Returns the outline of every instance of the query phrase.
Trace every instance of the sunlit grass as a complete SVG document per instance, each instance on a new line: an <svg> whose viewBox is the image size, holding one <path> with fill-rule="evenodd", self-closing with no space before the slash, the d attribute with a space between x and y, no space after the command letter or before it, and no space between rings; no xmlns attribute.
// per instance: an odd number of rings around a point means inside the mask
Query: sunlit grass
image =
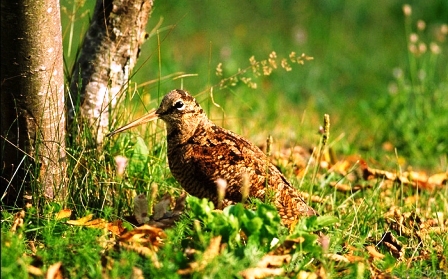
<svg viewBox="0 0 448 279"><path fill-rule="evenodd" d="M284 152L286 147L303 146L308 152L310 169L300 176L291 158L279 166L295 186L301 186L301 190L320 198L321 203L310 203L324 218L304 220L290 231L280 225L269 205L262 204L260 211L250 211L239 205L222 213L214 212L206 201L190 198L186 212L175 226L168 230L164 244L157 253L157 261L128 250L107 247L108 233L104 230L75 227L55 218L55 214L65 206L73 211L73 220L91 213L108 221L122 220L127 228L133 228L123 217L133 215L133 199L136 194L146 194L152 207L166 192L177 198L182 190L170 173L166 161L166 147L164 125L159 121L107 140L101 150L95 147L93 137L87 134L77 134L79 141L67 147L69 198L64 204L48 203L39 208L27 208L23 226L16 231L10 231L15 219L12 213L2 211L2 278L29 278L31 265L44 272L53 264L61 262L67 276L75 278L127 278L141 271L145 277L180 278L179 270L186 270L195 262L207 262L203 267L190 273L191 277L237 277L247 268L256 266L262 257L274 248L269 246L275 237L283 241L287 238L308 240L287 252L293 257L284 267L284 277L295 276L301 272L320 273L337 278L365 278L380 274L406 275L412 278L441 276L445 273L448 250L448 235L427 229L429 222L439 222L436 227L445 227L448 206L446 184L434 192L377 178L374 182L361 179L360 162L344 161L345 156L355 155L385 170L403 172L410 163L428 168L430 173L446 171L447 142L442 131L448 126L446 50L446 41L434 42L429 28L422 28L414 18L406 17L403 43L397 56L395 44L389 53L380 45L381 61L399 61L399 65L383 64L383 76L367 79L368 73L358 71L376 59L365 56L341 24L329 40L318 32L327 29L328 20L316 14L308 35L315 45L292 45L294 49L276 45L289 39L276 37L286 32L279 32L273 37L248 34L248 26L234 26L235 35L243 41L250 35L251 45L241 50L220 38L213 40L212 48L188 14L178 22L172 22L167 15L166 24L179 24L162 44L161 57L156 58L157 49L149 42L140 60L144 62L132 81L132 87L113 113L111 130L139 116L147 110L157 107L157 96L181 85L199 99L213 121L238 133L259 145L264 145L269 134L274 137L273 154ZM270 59L274 49L277 56L289 57L290 51L304 51L315 59L302 65L293 65L290 72L280 66L268 76L248 77L238 73L238 68L244 69L251 65L250 57ZM320 143L319 127L322 123L323 114L329 112L332 120L331 135L328 144L341 162L352 164L346 174L316 166L309 152ZM386 232L391 232L403 245L397 257L382 240ZM219 253L212 258L204 257L213 237L223 237ZM345 24L364 13L366 8L360 5L357 11L343 12ZM76 45L78 35L71 32L73 25L68 25L66 44ZM127 157L126 169L122 174L116 167L116 156ZM314 242L321 232L331 240L325 249ZM333 182L361 189L344 192L330 186ZM358 40L379 36L370 25ZM367 252L365 246L374 246L385 258L376 258ZM337 7L327 4L324 10L329 14L337 12ZM193 29L197 37L184 37L184 29ZM179 72L191 74L178 79L169 75ZM432 27L443 35L444 25L437 24ZM334 53L322 45L333 42ZM345 256L353 261L346 262L334 255ZM157 74L164 80L158 84L150 81L157 80ZM308 3L306 9L315 12L312 4ZM81 16L71 21L87 17L80 9ZM365 99L366 92L377 94ZM216 84L212 97L209 88ZM239 79L225 79L235 74ZM215 75L218 63L221 74ZM297 33L305 27L295 26ZM220 89L221 80L228 82ZM250 26L262 19L253 19ZM378 68L369 75L379 74ZM210 23L211 31L218 27ZM161 72L156 70L160 60ZM415 31L419 38L412 38Z"/></svg>

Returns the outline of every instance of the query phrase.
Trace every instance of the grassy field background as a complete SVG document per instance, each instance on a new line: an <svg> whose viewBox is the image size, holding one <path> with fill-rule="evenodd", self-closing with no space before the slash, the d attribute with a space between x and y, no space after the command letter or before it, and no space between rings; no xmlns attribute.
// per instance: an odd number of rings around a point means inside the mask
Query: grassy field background
<svg viewBox="0 0 448 279"><path fill-rule="evenodd" d="M405 19L402 1L382 1L378 3L366 3L362 1L261 1L244 3L211 1L204 3L200 1L156 3L147 29L151 36L143 47L133 81L140 85L139 92L144 107L151 108L157 106L160 97L172 89L182 87L197 96L202 93L200 100L206 100L210 87L219 83L222 78L215 75L216 66L222 62L224 77L228 77L249 66L249 59L252 55L258 60L266 59L273 50L279 57L287 57L292 51L315 58L304 66L296 66L289 72L277 70L270 76L257 79L258 86L255 91L240 83L224 90L214 89L215 100L224 110L226 117L226 127L258 141L269 133L280 139L293 139L308 144L315 143L315 138L309 138L309 128L317 129L325 112L333 119L332 133L336 135L345 134L343 141L335 147L345 152L360 151L374 159L384 159L383 144L397 148L397 152L408 163L422 167L446 167L447 142L443 142L442 129L447 126L446 113L447 96L439 92L446 90L448 55L443 51L435 55L429 44L436 43L442 51L447 48L446 35L442 34L441 27L448 15L448 4L441 0L409 3L412 7L412 15ZM73 58L80 38L87 27L89 5L76 9L78 17L74 22L65 16L65 48L68 52L68 42L72 43L71 51L66 54ZM418 37L416 46L424 42L426 53L416 55L409 52L410 36L414 32ZM153 81L180 72L194 76L174 80L167 78L158 83ZM222 110L207 104L214 118L222 118ZM418 20L423 20L425 29L417 29ZM67 14L72 14L70 3L66 3ZM70 36L72 21L75 33ZM69 66L74 61L67 58Z"/></svg>
<svg viewBox="0 0 448 279"><path fill-rule="evenodd" d="M446 96L434 92L436 85L447 81L447 56L443 52L435 58L421 57L410 57L408 50L408 40L411 32L415 32L427 47L426 55L431 57L429 44L437 41L437 30L447 17L447 4L442 1L430 1L425 4L415 4L412 15L405 20L402 9L403 2L366 3L362 1L319 1L281 2L261 1L243 4L229 2L225 4L214 1L205 4L193 1L182 5L157 6L151 20L154 24L162 16L165 24L177 24L161 44L161 76L177 71L198 74L198 77L186 78L183 82L184 88L198 94L220 81L214 74L216 65L222 61L225 74L231 75L248 65L248 59L253 55L259 60L266 59L271 51L275 51L279 57L287 57L291 51L310 55L315 59L302 67L295 67L291 72L275 71L272 76L260 79L257 90L250 90L245 85L215 93L216 100L224 107L225 113L238 121L229 127L251 137L255 137L257 133L270 133L277 127L290 133L282 136L289 137L301 129L298 120L305 114L305 126L317 128L324 113L329 113L333 120L332 133L336 134L345 133L345 143L363 151L377 159L381 159L381 145L387 141L398 147L398 154L408 158L409 163L425 166L436 166L447 152L447 143L441 143L441 137L434 135L417 141L431 141L435 148L430 152L411 147L413 139L418 138L420 133L436 133L436 129L430 132L424 128L429 122L442 122L440 133L447 122L439 115L431 119L431 115L419 116L419 112L424 110L423 106L434 98L439 98L436 102L447 102ZM401 94L406 96L396 105L392 99L399 98L391 93L396 83L405 82L410 86L412 76L421 71L427 72L424 92L403 92L405 88L399 88ZM153 75L158 63L156 41L147 45L148 51L143 51L141 62L145 61L145 56L151 56L149 63L150 67L136 74L142 81ZM162 93L180 85L177 81L164 83L161 89ZM417 30L417 20L423 20L426 24L425 30ZM420 122L419 127L413 128L409 135L403 135L413 125L408 122ZM251 123L253 118L257 123L245 132L243 123ZM417 60L417 70L410 67L410 58ZM409 114L402 120L398 119L397 114ZM446 40L437 43L446 50ZM447 107L432 108L442 113ZM415 101L415 94L421 94L420 101ZM401 71L401 77L394 76ZM299 133L307 141L306 135Z"/></svg>
<svg viewBox="0 0 448 279"><path fill-rule="evenodd" d="M69 146L69 200L64 204L55 203L35 204L20 215L2 211L2 278L41 277L59 262L64 276L75 278L178 278L182 276L194 278L251 278L245 272L258 264L268 255L277 257L288 255L279 277L324 278L435 278L447 275L448 243L446 230L448 211L446 178L431 189L380 176L373 180L364 179L358 159L362 158L369 166L400 175L407 170L421 170L424 175L446 174L448 146L448 2L443 0L407 2L412 12L403 13L404 1L231 1L156 1L147 29L150 35L143 48L131 82L133 88L116 110L111 130L158 106L162 96L174 88L184 88L197 98L215 122L242 135L261 146L271 134L274 138L274 154L284 152L286 147L301 146L306 150L319 146L324 113L330 115L331 123L329 143L339 163L334 169L319 168L313 164L306 172L291 158L275 158L294 185L322 200L310 202L322 217L301 220L291 232L281 227L272 207L258 204L256 212L237 207L214 214L207 202L188 198L186 212L174 228L164 231L141 232L151 240L159 232L163 245L156 241L140 249L127 249L110 232L110 227L132 231L133 227L125 217L133 214L134 195L142 193L148 197L150 210L168 191L176 199L182 192L166 165L166 147L163 126L152 124L119 136L107 142L100 153L86 146ZM70 70L93 8L92 3L61 1L62 8L65 60ZM267 60L275 50L278 67L269 76L252 74L250 59ZM281 58L290 59L291 52L313 58L302 65L291 63L291 72L280 67ZM130 160L124 177L116 173L114 158L122 154ZM102 220L101 229L86 228L79 219L90 215L95 220ZM65 208L71 210L71 218L58 215ZM257 84L255 89L244 83L242 76ZM221 63L222 75L216 75L217 66ZM25 225L16 227L15 220L22 220ZM229 82L224 89L218 85L224 80ZM238 70L247 68L247 73L237 75ZM334 185L348 185L348 191ZM227 79L236 74L238 81ZM252 229L260 221L264 226ZM281 246L270 245L277 240ZM79 223L67 223L67 218Z"/></svg>

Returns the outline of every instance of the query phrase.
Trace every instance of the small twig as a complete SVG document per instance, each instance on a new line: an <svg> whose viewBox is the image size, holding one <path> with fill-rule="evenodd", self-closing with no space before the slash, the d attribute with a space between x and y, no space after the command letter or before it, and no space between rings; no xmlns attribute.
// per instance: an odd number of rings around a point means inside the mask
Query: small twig
<svg viewBox="0 0 448 279"><path fill-rule="evenodd" d="M328 114L324 114L324 126L320 129L322 133L321 143L320 144L317 159L317 165L314 172L312 181L314 182L315 179L320 168L321 163L323 154L324 154L326 146L328 142L330 131L330 118Z"/></svg>

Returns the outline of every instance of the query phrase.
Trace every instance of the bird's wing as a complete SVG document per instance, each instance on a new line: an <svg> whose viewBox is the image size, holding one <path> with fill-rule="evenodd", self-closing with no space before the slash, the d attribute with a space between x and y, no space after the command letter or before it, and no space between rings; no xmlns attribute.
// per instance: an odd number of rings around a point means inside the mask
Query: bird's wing
<svg viewBox="0 0 448 279"><path fill-rule="evenodd" d="M214 183L219 177L227 181L227 185L226 198L236 202L240 201L242 197L241 190L243 182L243 175L247 175L249 182L250 192L250 196L265 200L267 194L272 195L273 201L283 219L295 220L299 216L310 215L314 215L315 211L305 203L296 189L294 189L281 172L270 162L265 154L257 147L243 138L229 131L216 126L209 130L215 134L201 134L190 141L191 153L191 165L194 169L194 173L199 177L204 177L210 187L217 187ZM269 189L273 191L270 193L266 192Z"/></svg>
<svg viewBox="0 0 448 279"><path fill-rule="evenodd" d="M280 172L274 166L270 167L265 167L270 165L265 154L257 147L248 141L232 132L228 131L217 126L213 126L212 128L207 130L208 134L204 133L198 133L190 142L191 152L191 166L195 169L195 173L200 177L206 177L212 182L219 178L226 180L228 186L226 196L230 199L241 200L241 191L243 176L247 175L251 187L250 191L252 196L258 197L257 192L264 191L265 178L265 174L274 172L274 176L283 178L282 183L289 184Z"/></svg>

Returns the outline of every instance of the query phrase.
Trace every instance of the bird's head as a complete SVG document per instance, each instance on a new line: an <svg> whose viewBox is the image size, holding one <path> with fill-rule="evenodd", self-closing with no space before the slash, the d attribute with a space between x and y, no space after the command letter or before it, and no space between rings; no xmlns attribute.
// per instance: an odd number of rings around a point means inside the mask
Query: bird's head
<svg viewBox="0 0 448 279"><path fill-rule="evenodd" d="M208 120L202 108L192 96L185 91L177 89L168 93L163 99L159 107L155 112L158 116L161 119L167 124L167 134L180 133L180 134L191 135L201 123Z"/></svg>
<svg viewBox="0 0 448 279"><path fill-rule="evenodd" d="M197 102L190 94L183 90L175 89L165 95L158 109L150 112L142 117L110 133L108 136L110 136L126 130L160 118L166 123L168 136L180 136L183 138L190 136L194 133L196 129L202 122L204 124L209 120L201 107Z"/></svg>

